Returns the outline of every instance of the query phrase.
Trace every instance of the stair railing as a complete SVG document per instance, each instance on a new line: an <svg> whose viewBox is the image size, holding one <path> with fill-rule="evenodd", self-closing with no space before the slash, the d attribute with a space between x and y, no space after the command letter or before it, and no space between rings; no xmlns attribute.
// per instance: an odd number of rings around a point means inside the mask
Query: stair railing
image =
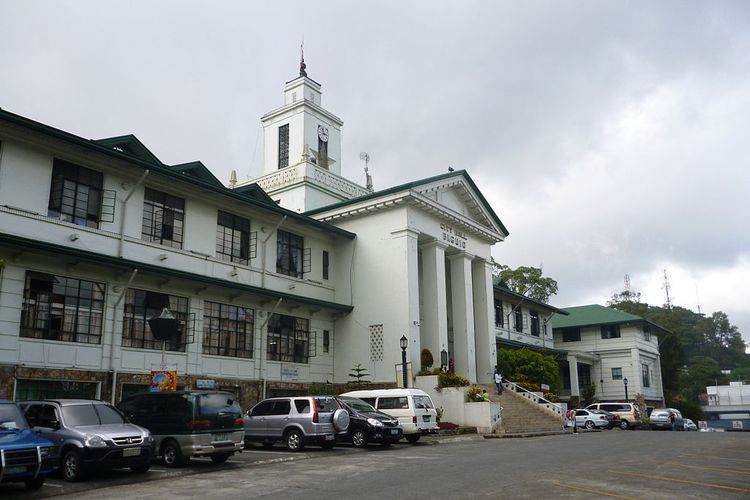
<svg viewBox="0 0 750 500"><path fill-rule="evenodd" d="M530 391L515 383L507 380L503 380L503 384L507 389L511 390L524 397L530 401L538 405L542 408L544 408L562 418L565 413L562 406L558 403L554 403L535 393Z"/></svg>

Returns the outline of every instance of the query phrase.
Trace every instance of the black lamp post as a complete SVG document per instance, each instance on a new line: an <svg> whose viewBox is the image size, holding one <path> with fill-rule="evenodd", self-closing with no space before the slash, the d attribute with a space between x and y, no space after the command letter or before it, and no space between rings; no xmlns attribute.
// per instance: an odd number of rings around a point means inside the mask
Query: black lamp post
<svg viewBox="0 0 750 500"><path fill-rule="evenodd" d="M403 387L406 388L408 387L407 380L407 373L406 354L406 350L408 346L408 340L405 335L400 338L400 345L402 352L402 367Z"/></svg>
<svg viewBox="0 0 750 500"><path fill-rule="evenodd" d="M626 376L623 380L625 392L625 396L626 402L629 400L628 395L628 380Z"/></svg>
<svg viewBox="0 0 750 500"><path fill-rule="evenodd" d="M448 355L447 350L443 349L440 354L441 364L441 371L443 372L447 372L448 368Z"/></svg>

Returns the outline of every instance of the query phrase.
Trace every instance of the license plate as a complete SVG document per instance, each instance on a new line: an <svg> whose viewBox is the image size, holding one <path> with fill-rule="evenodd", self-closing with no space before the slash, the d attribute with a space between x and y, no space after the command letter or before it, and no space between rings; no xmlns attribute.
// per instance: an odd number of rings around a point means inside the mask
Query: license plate
<svg viewBox="0 0 750 500"><path fill-rule="evenodd" d="M214 441L229 441L230 439L231 434L229 433L217 433L219 434L214 434Z"/></svg>
<svg viewBox="0 0 750 500"><path fill-rule="evenodd" d="M325 440L327 441L331 441L335 439L335 436L331 434L332 435L325 435Z"/></svg>
<svg viewBox="0 0 750 500"><path fill-rule="evenodd" d="M397 435L399 431L397 430L399 429L391 429L390 432L392 435Z"/></svg>
<svg viewBox="0 0 750 500"><path fill-rule="evenodd" d="M4 474L10 475L11 474L16 474L23 473L27 471L27 468L23 466L18 466L20 467L10 467L5 469Z"/></svg>
<svg viewBox="0 0 750 500"><path fill-rule="evenodd" d="M127 449L123 449L123 457L126 457L139 456L141 452L141 448L125 448Z"/></svg>

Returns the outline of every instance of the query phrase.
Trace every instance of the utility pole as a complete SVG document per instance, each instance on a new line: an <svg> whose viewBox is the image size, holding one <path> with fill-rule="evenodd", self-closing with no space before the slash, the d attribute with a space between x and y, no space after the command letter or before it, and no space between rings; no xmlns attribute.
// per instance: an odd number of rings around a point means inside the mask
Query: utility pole
<svg viewBox="0 0 750 500"><path fill-rule="evenodd" d="M662 287L665 293L665 307L670 310L672 305L671 302L672 300L670 296L671 291L671 287L669 281L666 268L664 271L664 282Z"/></svg>

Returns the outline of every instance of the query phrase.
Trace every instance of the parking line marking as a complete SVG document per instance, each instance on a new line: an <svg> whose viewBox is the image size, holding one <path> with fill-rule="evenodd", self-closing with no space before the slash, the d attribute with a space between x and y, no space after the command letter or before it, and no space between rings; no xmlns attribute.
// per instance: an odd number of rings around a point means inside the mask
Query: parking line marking
<svg viewBox="0 0 750 500"><path fill-rule="evenodd" d="M745 459L733 458L717 456L709 455L701 455L693 454L691 455L681 455L684 457L705 458L713 458L732 461L750 462L750 459Z"/></svg>
<svg viewBox="0 0 750 500"><path fill-rule="evenodd" d="M610 470L609 472L622 475L667 481L690 484L720 489L742 492L750 492L750 489L729 486L712 483L708 483L697 481L685 480L663 476L655 476L643 474L632 473L614 470Z"/></svg>
<svg viewBox="0 0 750 500"><path fill-rule="evenodd" d="M575 490L590 493L596 495L601 495L613 497L628 500L640 500L636 497L632 497L620 495L604 491L592 489L556 482L555 485Z"/></svg>
<svg viewBox="0 0 750 500"><path fill-rule="evenodd" d="M745 474L750 475L750 471L744 470L734 469L719 467L711 467L691 465L684 464L676 462L667 462L671 465L675 465L687 468L693 468L703 470L708 470L724 472L730 472L740 474Z"/></svg>

